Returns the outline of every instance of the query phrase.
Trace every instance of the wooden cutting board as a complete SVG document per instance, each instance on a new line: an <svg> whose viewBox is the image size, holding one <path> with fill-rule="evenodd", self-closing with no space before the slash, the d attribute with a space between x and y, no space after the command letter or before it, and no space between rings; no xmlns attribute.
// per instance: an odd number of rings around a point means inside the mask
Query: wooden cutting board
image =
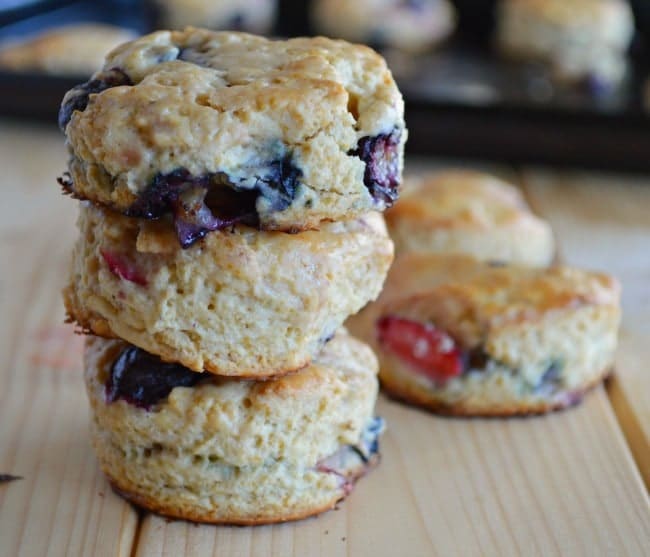
<svg viewBox="0 0 650 557"><path fill-rule="evenodd" d="M80 340L63 321L60 293L74 236L75 203L59 194L54 178L65 168L63 139L55 130L0 122L0 167L3 172L0 223L0 472L23 476L21 480L0 484L0 557L71 556L315 556L394 557L477 555L641 556L650 554L650 505L643 479L650 480L650 374L647 369L650 349L650 180L532 170L506 170L523 186L537 210L552 221L568 261L618 274L623 281L625 313L617 372L608 389L598 387L578 408L544 417L503 420L441 419L381 398L377 410L390 424L382 442L383 461L336 510L298 523L253 528L200 526L139 513L112 493L99 472L88 439L88 409L81 378ZM419 161L418 169L435 165L433 161Z"/></svg>

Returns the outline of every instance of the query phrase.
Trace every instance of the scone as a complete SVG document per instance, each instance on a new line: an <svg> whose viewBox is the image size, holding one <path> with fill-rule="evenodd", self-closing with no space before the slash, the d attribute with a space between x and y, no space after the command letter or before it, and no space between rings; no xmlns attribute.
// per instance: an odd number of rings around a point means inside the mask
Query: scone
<svg viewBox="0 0 650 557"><path fill-rule="evenodd" d="M147 509L176 518L215 523L258 524L298 519L330 509L350 492L354 483L377 458L377 439L382 427L381 420L373 417L377 391L377 362L370 348L340 331L310 366L298 374L266 382L221 379L208 374L196 374L175 364L167 364L126 342L88 337L85 355L85 378L93 415L91 434L98 461L114 488L126 498Z"/></svg>
<svg viewBox="0 0 650 557"><path fill-rule="evenodd" d="M221 375L260 378L284 374L304 367L349 315L355 313L378 295L393 257L393 247L380 214L370 213L358 219L324 224L319 231L307 231L297 234L258 230L240 225L213 233L187 250L178 246L170 220L154 222L131 218L82 202L78 224L80 233L73 255L68 285L63 294L68 315L84 329L101 336L119 337L167 361L177 362L195 371L207 371Z"/></svg>
<svg viewBox="0 0 650 557"><path fill-rule="evenodd" d="M536 266L548 266L555 256L554 238L549 224L531 213L519 190L495 177L477 172L457 170L428 175L418 178L407 179L399 202L386 212L386 220L397 254L413 251L433 253L464 254L471 255L479 259Z"/></svg>
<svg viewBox="0 0 650 557"><path fill-rule="evenodd" d="M447 0L418 0L414 1L394 0L314 0L312 7L312 23L315 29L326 35L382 47L392 47L411 52L415 52L425 50L447 38L455 28L455 12L452 4Z"/></svg>
<svg viewBox="0 0 650 557"><path fill-rule="evenodd" d="M102 67L106 54L120 44L133 39L136 35L132 30L100 23L86 23L55 28L17 43L7 44L0 47L0 68L22 72L41 72L58 75L89 76Z"/></svg>
<svg viewBox="0 0 650 557"><path fill-rule="evenodd" d="M497 42L503 53L517 58L542 61L548 64L557 78L570 82L585 82L597 88L615 85L624 77L626 70L625 54L634 34L634 23L631 8L626 0L500 0L497 11Z"/></svg>
<svg viewBox="0 0 650 557"><path fill-rule="evenodd" d="M353 218L372 210L383 210L397 199L403 163L403 147L406 137L401 96L383 58L367 47L322 38L299 38L276 42L244 33L218 32L190 28L178 32L160 31L114 49L102 69L90 81L67 92L60 111L60 123L68 138L70 177L61 181L69 192L134 217L153 219L170 214L180 223L179 231L188 225L207 232L243 223L263 229L293 231L317 228L322 221ZM191 245L193 239L178 234L183 246Z"/></svg>
<svg viewBox="0 0 650 557"><path fill-rule="evenodd" d="M395 397L442 414L497 416L541 413L570 406L580 401L583 393L603 379L612 368L620 316L620 287L611 276L564 267L541 269L513 266L494 266L466 257L408 254L398 258L388 278L385 295L349 323L350 330L371 342L380 360L380 378L384 389Z"/></svg>
<svg viewBox="0 0 650 557"><path fill-rule="evenodd" d="M213 29L219 29L245 31L254 33L265 34L271 30L277 9L277 0L153 0L159 11L159 20L162 25L172 28L182 28L189 25L201 26Z"/></svg>

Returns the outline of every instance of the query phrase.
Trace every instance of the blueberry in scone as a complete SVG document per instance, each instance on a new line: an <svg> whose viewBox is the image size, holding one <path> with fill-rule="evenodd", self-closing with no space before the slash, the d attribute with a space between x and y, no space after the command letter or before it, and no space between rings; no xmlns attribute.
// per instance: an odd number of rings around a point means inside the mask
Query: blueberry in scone
<svg viewBox="0 0 650 557"><path fill-rule="evenodd" d="M355 483L378 459L378 438L383 428L383 421L373 416L378 387L376 358L367 346L340 330L312 364L299 373L276 380L260 382L225 379L186 370L184 378L199 377L199 382L183 382L180 371L122 341L88 337L85 352L85 380L93 415L91 435L99 463L114 488L127 499L147 509L176 518L213 523L258 524L298 519L328 510L349 494ZM112 396L116 376L129 377L128 387L122 382L122 396ZM155 386L155 378L160 378L162 387Z"/></svg>
<svg viewBox="0 0 650 557"><path fill-rule="evenodd" d="M108 55L104 69L65 96L60 113L60 125L65 132L70 153L69 180L64 182L68 192L133 217L152 219L172 215L181 244L187 247L206 234L241 222L265 230L295 231L318 228L321 222L352 218L371 210L383 210L396 200L400 185L406 132L403 116L403 101L383 58L369 48L319 37L274 41L241 33L189 29L182 31L161 31L125 44Z"/></svg>
<svg viewBox="0 0 650 557"><path fill-rule="evenodd" d="M395 397L438 413L468 415L505 415L541 413L578 403L584 392L601 381L612 369L620 316L620 288L616 280L607 275L565 267L541 269L509 265L495 267L468 257L410 253L399 257L389 275L385 289L380 298L346 323L352 332L370 343L380 359L380 378L384 389Z"/></svg>

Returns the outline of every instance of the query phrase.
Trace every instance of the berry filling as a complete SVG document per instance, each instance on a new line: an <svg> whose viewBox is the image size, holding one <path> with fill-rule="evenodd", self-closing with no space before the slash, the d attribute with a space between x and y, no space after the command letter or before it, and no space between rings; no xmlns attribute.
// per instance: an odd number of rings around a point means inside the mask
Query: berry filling
<svg viewBox="0 0 650 557"><path fill-rule="evenodd" d="M395 129L389 134L382 134L375 136L362 138L358 141L357 148L347 153L352 156L358 156L366 165L364 176L364 183L375 201L383 207L389 207L398 199L399 175L399 147L401 136L401 130Z"/></svg>
<svg viewBox="0 0 650 557"><path fill-rule="evenodd" d="M264 174L256 175L251 179L234 182L224 173L207 174L202 176L192 176L185 168L178 169L168 174L158 174L139 198L125 213L129 216L155 220L170 211L173 215L177 236L182 247L187 248L211 231L223 229L239 223L258 226L259 218L256 207L259 198L265 199L273 211L282 211L290 205L295 196L301 173L292 163L288 155L283 158L268 163L264 168Z"/></svg>
<svg viewBox="0 0 650 557"><path fill-rule="evenodd" d="M362 433L361 439L357 445L346 445L332 455L318 462L316 466L317 471L329 474L333 474L338 477L346 495L352 490L355 479L359 477L367 467L372 465L378 452L378 438L385 429L385 422L381 417L376 417L371 420Z"/></svg>
<svg viewBox="0 0 650 557"><path fill-rule="evenodd" d="M91 94L96 94L113 87L133 84L130 78L125 72L118 68L113 68L99 73L99 76L77 86L70 90L59 110L58 123L61 130L65 132L65 129L71 118L74 111L84 111L88 105L89 99Z"/></svg>
<svg viewBox="0 0 650 557"><path fill-rule="evenodd" d="M130 346L123 350L113 364L105 389L106 403L111 403L121 399L140 408L148 409L167 397L174 388L179 386L188 387L194 386L205 378L205 374L193 372L178 364L164 362L159 358L144 351L134 346Z"/></svg>
<svg viewBox="0 0 650 557"><path fill-rule="evenodd" d="M422 323L394 316L384 316L377 323L377 329L378 339L385 349L391 352L407 363L413 370L431 379L437 383L443 384L448 380L462 374L465 368L464 363L465 358L462 351L458 348L453 338L443 330L438 329L431 324Z"/></svg>
<svg viewBox="0 0 650 557"><path fill-rule="evenodd" d="M140 286L147 286L148 282L146 278L126 256L105 250L101 250L101 255L108 266L111 273L124 280L132 282Z"/></svg>

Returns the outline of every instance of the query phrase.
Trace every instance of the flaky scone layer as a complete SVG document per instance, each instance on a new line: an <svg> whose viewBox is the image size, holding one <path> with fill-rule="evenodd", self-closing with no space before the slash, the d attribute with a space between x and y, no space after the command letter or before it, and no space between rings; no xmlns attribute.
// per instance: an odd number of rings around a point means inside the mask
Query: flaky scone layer
<svg viewBox="0 0 650 557"><path fill-rule="evenodd" d="M360 219L323 225L320 230L291 234L279 232L262 232L243 226L213 233L189 249L180 248L169 222L149 222L127 217L87 204L81 204L79 220L80 235L74 250L68 285L63 293L68 314L85 329L102 336L121 338L169 361L174 361L194 370L232 376L268 377L294 371L306 365L344 320L378 295L392 259L392 245L380 215L373 212Z"/></svg>
<svg viewBox="0 0 650 557"><path fill-rule="evenodd" d="M340 331L324 349L316 362L297 374L265 382L220 379L206 374L206 380L192 387L176 387L166 397L147 409L122 399L108 400L107 389L112 366L128 343L97 338L88 338L85 356L85 378L93 416L91 432L96 453L102 468L114 486L134 502L163 514L199 521L241 523L273 522L298 518L327 509L349 492L354 481L375 458L377 429L372 432L374 439L368 439L366 429L372 426L377 390L377 362L369 347Z"/></svg>

